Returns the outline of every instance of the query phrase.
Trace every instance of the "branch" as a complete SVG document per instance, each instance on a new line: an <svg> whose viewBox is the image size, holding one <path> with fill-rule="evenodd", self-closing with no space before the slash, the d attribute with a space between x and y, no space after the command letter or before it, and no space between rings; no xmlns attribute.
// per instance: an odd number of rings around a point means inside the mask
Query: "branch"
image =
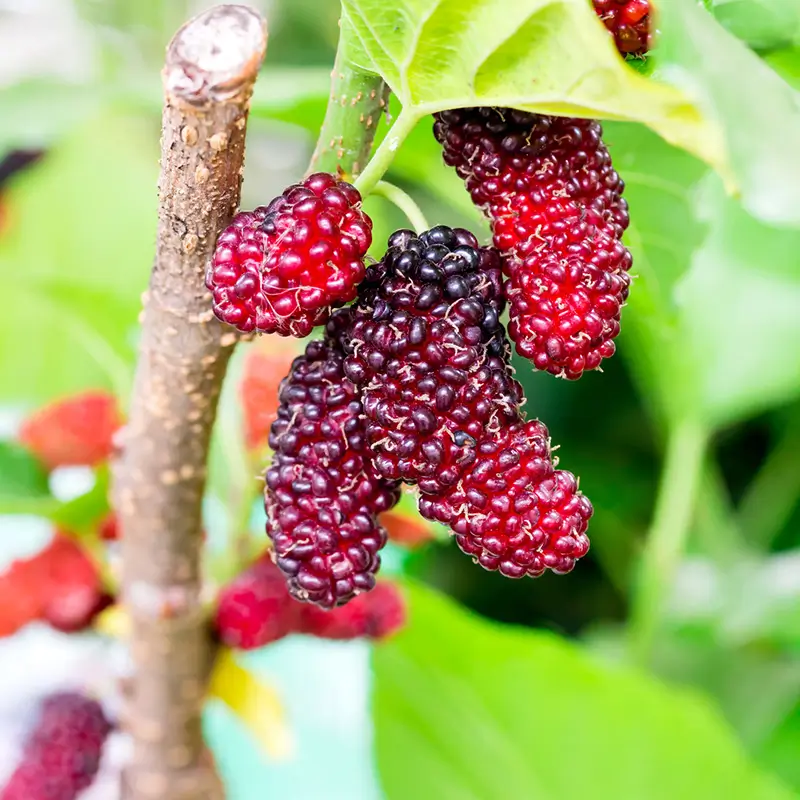
<svg viewBox="0 0 800 800"><path fill-rule="evenodd" d="M179 30L168 47L164 72L164 99L157 252L144 307L139 359L114 493L121 522L124 572L123 595L132 624L130 645L133 671L124 723L134 740L132 759L122 779L126 800L213 800L223 793L203 744L200 716L206 689L209 646L201 601L201 508L210 435L224 372L237 337L213 318L203 276L218 234L233 216L239 202L249 97L266 49L266 26L260 15L245 6L224 5L200 15Z"/></svg>

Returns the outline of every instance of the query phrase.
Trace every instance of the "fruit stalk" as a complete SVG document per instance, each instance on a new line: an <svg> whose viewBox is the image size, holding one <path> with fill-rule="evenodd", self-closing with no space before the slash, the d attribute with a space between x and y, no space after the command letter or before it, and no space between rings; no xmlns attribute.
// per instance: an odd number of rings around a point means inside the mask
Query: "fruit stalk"
<svg viewBox="0 0 800 800"><path fill-rule="evenodd" d="M128 800L168 797L177 800L221 798L222 788L204 750L200 719L208 668L208 640L201 600L201 508L210 435L224 373L238 336L212 318L203 277L218 234L230 222L239 201L249 97L266 49L266 26L260 15L245 6L224 5L201 14L178 31L168 47L163 77L165 91L156 258L144 304L139 356L128 423L121 438L122 452L116 473L115 498L122 530L124 602L131 620L131 656L133 672L124 723L134 742L132 757L123 776L123 796Z"/></svg>
<svg viewBox="0 0 800 800"><path fill-rule="evenodd" d="M389 89L380 76L362 70L350 63L340 43L331 77L331 92L322 127L307 173L321 171L330 172L349 182L363 170L368 162L376 130L381 116L387 109Z"/></svg>

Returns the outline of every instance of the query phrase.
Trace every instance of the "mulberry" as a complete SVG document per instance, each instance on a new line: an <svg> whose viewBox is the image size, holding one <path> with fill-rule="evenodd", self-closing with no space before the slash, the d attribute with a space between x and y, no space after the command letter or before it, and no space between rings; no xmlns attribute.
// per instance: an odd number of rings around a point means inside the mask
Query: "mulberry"
<svg viewBox="0 0 800 800"><path fill-rule="evenodd" d="M94 779L98 771L103 745L112 728L98 702L76 693L61 693L49 696L43 703L39 720L25 746L21 763L14 772L0 795L0 800L74 800Z"/></svg>
<svg viewBox="0 0 800 800"><path fill-rule="evenodd" d="M593 0L593 5L596 12L614 38L617 47L622 55L633 55L642 56L647 53L651 45L650 15L651 5L648 0Z"/></svg>
<svg viewBox="0 0 800 800"><path fill-rule="evenodd" d="M361 400L354 384L344 376L341 336L352 320L348 309L335 313L328 322L326 339L309 343L303 356L297 358L281 388L278 415L269 435L275 459L267 472L265 501L268 519L267 531L274 544L277 565L287 577L292 596L327 608L343 604L357 594L372 589L380 562L378 551L386 544L386 534L377 521L377 515L393 507L399 498L398 484L378 477L373 470L365 433Z"/></svg>
<svg viewBox="0 0 800 800"><path fill-rule="evenodd" d="M509 333L519 353L530 359L537 368L570 379L578 379L585 369L594 369L615 351L613 340L619 333L620 311L629 293L631 256L619 239L629 223L628 206L622 195L624 184L614 169L601 137L602 129L596 121L542 116L509 109L479 108L444 112L435 116L434 133L444 148L444 159L464 179L474 201L492 221L494 244L502 254L510 312Z"/></svg>
<svg viewBox="0 0 800 800"><path fill-rule="evenodd" d="M502 308L500 267L496 252L480 247L470 232L440 226L418 235L404 229L393 234L383 260L368 270L344 344L348 353L344 372L362 391L367 434L376 471L388 480L417 484L424 494L439 494L457 483L463 471L473 462L477 441L517 419L523 390L510 374L504 331L498 319Z"/></svg>
<svg viewBox="0 0 800 800"><path fill-rule="evenodd" d="M294 628L297 605L289 594L284 577L268 555L260 558L220 590L214 622L214 626L219 639L228 646L245 650L258 648L282 638Z"/></svg>
<svg viewBox="0 0 800 800"><path fill-rule="evenodd" d="M424 517L448 524L454 530L458 546L486 569L499 571L507 577L540 576L548 568L559 573L570 572L577 559L588 553L589 543L586 531L593 507L578 489L575 477L570 473L556 469L551 456L548 431L540 421L530 421L505 428L497 437L484 439L479 445L477 460L455 490L438 498L421 498L420 510Z"/></svg>
<svg viewBox="0 0 800 800"><path fill-rule="evenodd" d="M316 326L325 322L332 308L354 299L358 285L364 275L364 257L371 243L371 220L361 209L361 196L353 186L326 173L316 173L287 189L267 206L238 214L220 236L206 279L206 285L213 295L213 309L218 318L244 332L257 331L304 338Z"/></svg>

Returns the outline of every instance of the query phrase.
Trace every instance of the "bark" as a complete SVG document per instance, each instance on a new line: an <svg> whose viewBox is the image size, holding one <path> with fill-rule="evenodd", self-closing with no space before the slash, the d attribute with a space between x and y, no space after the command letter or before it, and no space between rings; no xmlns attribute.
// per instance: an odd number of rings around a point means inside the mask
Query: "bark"
<svg viewBox="0 0 800 800"><path fill-rule="evenodd" d="M132 624L130 647L133 668L124 723L133 739L133 754L122 780L126 800L211 800L224 794L202 739L201 714L207 682L209 641L201 597L201 509L210 436L225 368L238 337L214 319L203 277L219 231L229 222L239 203L249 98L266 49L266 24L256 12L244 6L224 5L202 14L177 31L166 55L157 253L144 305L139 360L115 487L115 498L122 528L123 596Z"/></svg>

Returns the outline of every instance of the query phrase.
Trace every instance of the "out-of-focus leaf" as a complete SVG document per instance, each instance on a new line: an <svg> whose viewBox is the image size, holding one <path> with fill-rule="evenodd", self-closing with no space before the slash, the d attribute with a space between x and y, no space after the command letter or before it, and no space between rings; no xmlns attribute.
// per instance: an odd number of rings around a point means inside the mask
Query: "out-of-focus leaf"
<svg viewBox="0 0 800 800"><path fill-rule="evenodd" d="M659 5L658 26L661 33L658 40L656 73L697 101L706 118L717 120L724 129L724 148L745 208L760 219L776 224L800 224L800 160L795 147L786 144L800 142L800 105L797 94L744 44L722 28L706 10L694 0L670 0Z"/></svg>
<svg viewBox="0 0 800 800"><path fill-rule="evenodd" d="M626 181L632 223L626 238L634 254L633 283L628 307L623 313L623 333L619 350L631 359L638 379L668 418L677 419L689 407L709 424L718 427L794 397L800 389L800 361L785 358L785 343L800 340L800 261L800 229L774 227L753 219L736 200L726 196L718 180L691 157L663 143L640 126L608 125L606 135L618 168Z"/></svg>
<svg viewBox="0 0 800 800"><path fill-rule="evenodd" d="M374 650L375 706L378 764L387 797L446 800L509 798L600 798L664 800L723 797L733 800L789 799L793 794L750 764L722 719L700 695L668 687L632 670L602 665L574 646L551 635L503 627L484 621L428 590L416 589L411 593L411 624L393 640Z"/></svg>
<svg viewBox="0 0 800 800"><path fill-rule="evenodd" d="M61 528L76 533L78 537L84 539L91 534L94 538L97 533L97 522L109 512L110 477L108 466L102 466L95 471L95 483L89 491L77 497L62 504L50 515L50 519Z"/></svg>
<svg viewBox="0 0 800 800"><path fill-rule="evenodd" d="M239 664L231 651L221 647L214 666L209 689L209 696L222 701L251 733L273 760L285 758L291 754L294 746L291 733L285 718L282 704L275 690L261 678Z"/></svg>
<svg viewBox="0 0 800 800"><path fill-rule="evenodd" d="M800 701L793 710L762 746L757 753L760 762L771 769L800 792L800 760L797 756L800 751Z"/></svg>
<svg viewBox="0 0 800 800"><path fill-rule="evenodd" d="M800 42L800 4L795 0L714 0L711 4L714 16L726 29L752 47L758 49L773 49Z"/></svg>
<svg viewBox="0 0 800 800"><path fill-rule="evenodd" d="M4 365L0 385L0 397L43 400L60 393L67 394L89 385L118 387L124 396L134 354L133 331L152 259L156 213L157 130L132 119L101 117L84 127L13 183L7 196L10 222L0 242L0 276L9 299L0 323L0 357ZM25 347L19 347L19 336L25 336Z"/></svg>
<svg viewBox="0 0 800 800"><path fill-rule="evenodd" d="M47 472L39 461L27 450L18 444L10 441L0 441L0 510L4 504L6 500L25 499L51 499Z"/></svg>
<svg viewBox="0 0 800 800"><path fill-rule="evenodd" d="M765 61L788 83L796 90L800 91L800 47L795 47L772 52L765 57Z"/></svg>

